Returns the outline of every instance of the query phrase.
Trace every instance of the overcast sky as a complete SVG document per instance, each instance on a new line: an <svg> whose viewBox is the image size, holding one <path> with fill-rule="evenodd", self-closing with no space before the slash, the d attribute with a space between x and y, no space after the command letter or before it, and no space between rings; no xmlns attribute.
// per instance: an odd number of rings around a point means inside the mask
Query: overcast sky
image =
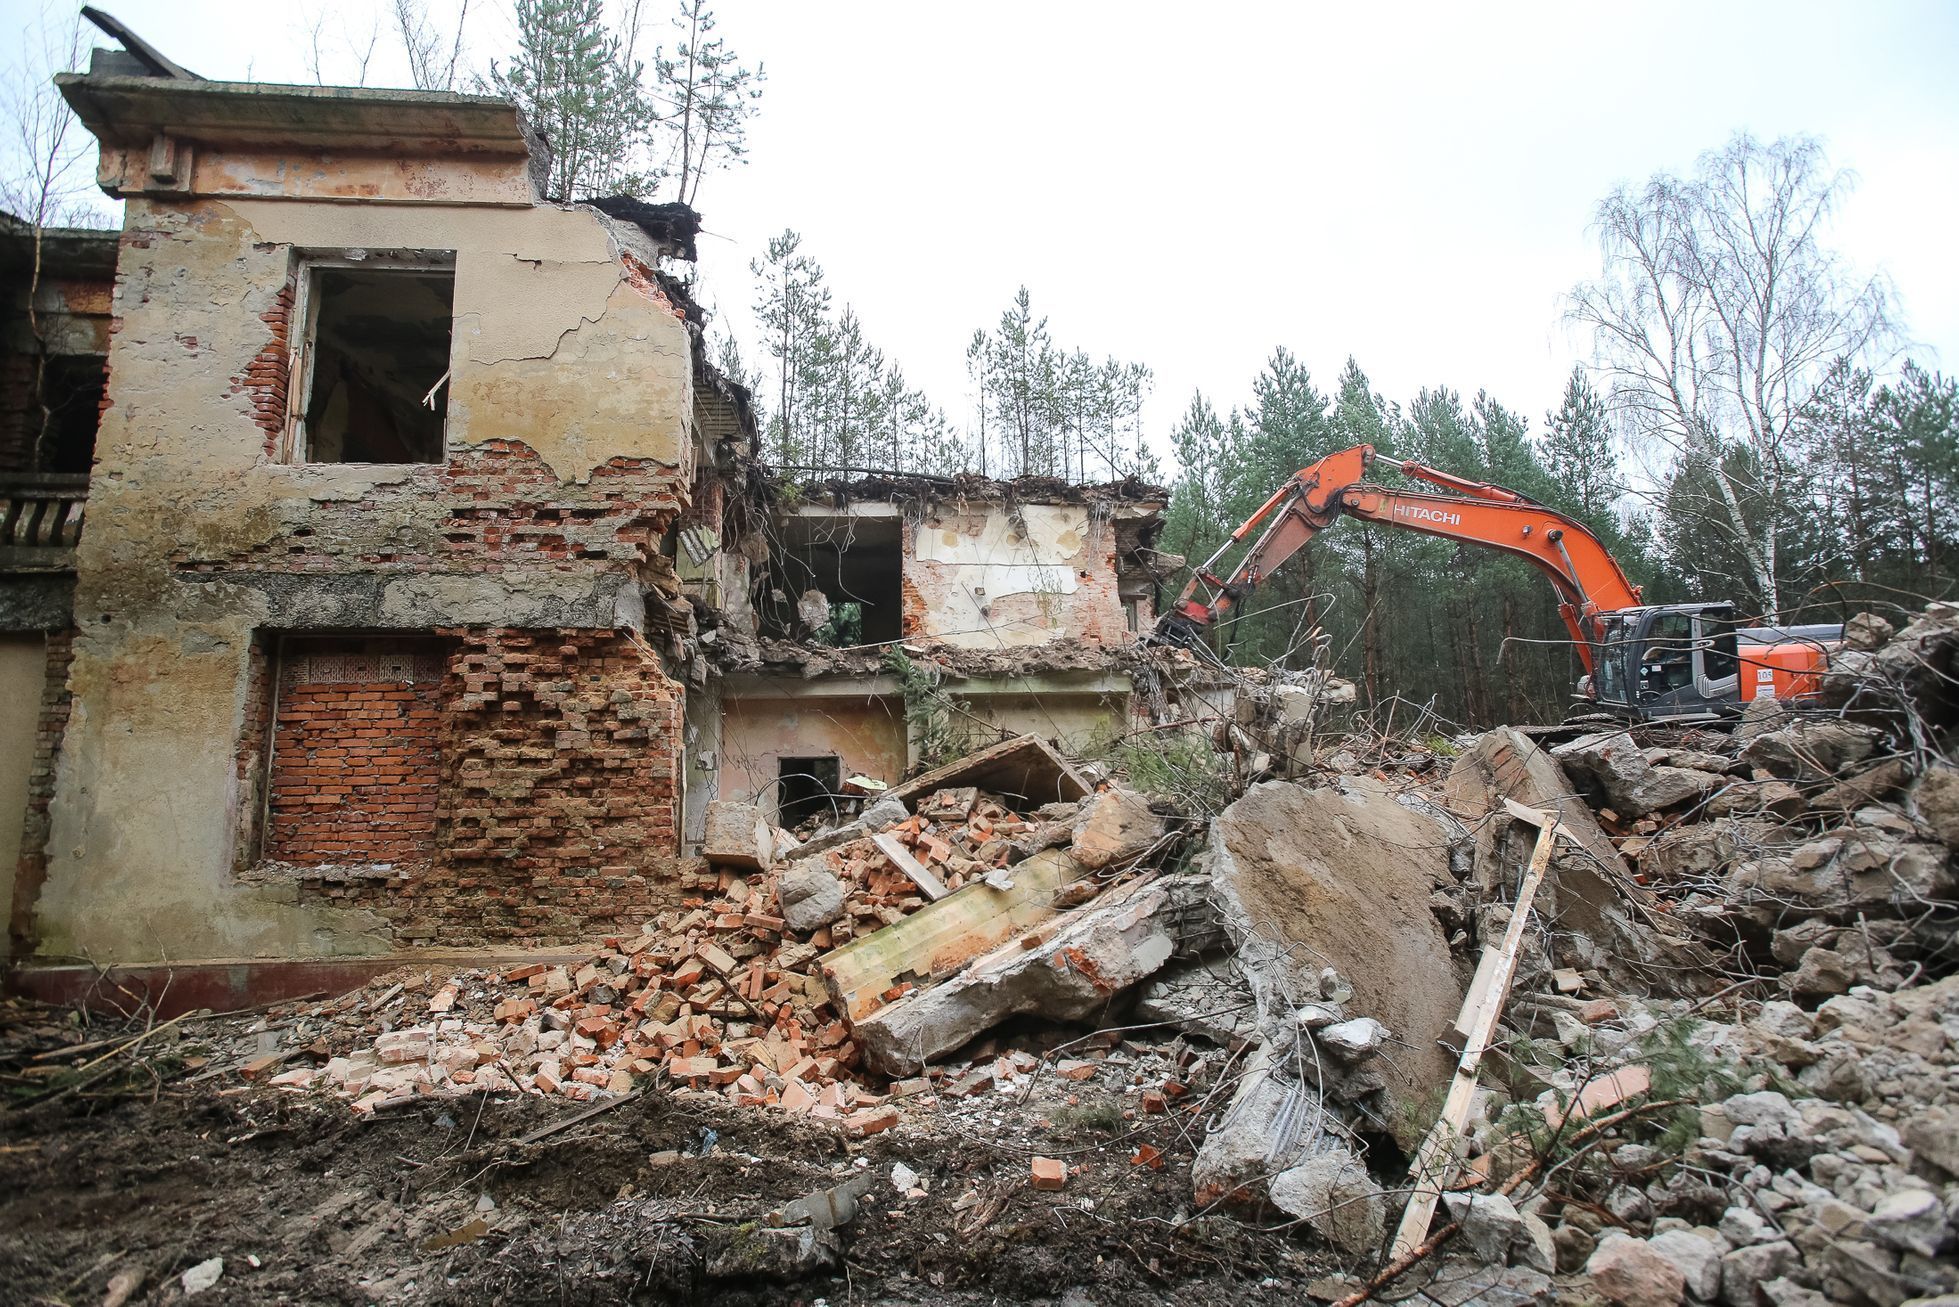
<svg viewBox="0 0 1959 1307"><path fill-rule="evenodd" d="M1596 201L1616 184L1681 169L1737 131L1814 134L1860 180L1830 239L1857 266L1894 282L1918 357L1959 369L1959 74L1959 4L1933 2L1549 4L816 4L779 0L723 0L721 34L769 73L748 165L704 182L703 297L746 326L753 289L746 265L771 234L793 226L876 341L957 420L970 408L962 352L974 328L991 324L1024 282L1061 343L1148 364L1157 377L1148 417L1156 444L1198 388L1223 408L1242 401L1265 356L1283 343L1326 385L1351 352L1388 397L1404 401L1424 383L1487 390L1538 426L1586 344L1561 326L1561 294L1599 266L1588 222ZM106 7L173 58L207 77L307 81L308 16L322 7L214 0L107 0ZM348 77L382 0L347 0L324 24L328 78ZM471 0L470 35L479 64L508 45L510 0ZM385 30L368 82L405 85L405 66ZM25 0L0 0L10 36L41 7Z"/></svg>

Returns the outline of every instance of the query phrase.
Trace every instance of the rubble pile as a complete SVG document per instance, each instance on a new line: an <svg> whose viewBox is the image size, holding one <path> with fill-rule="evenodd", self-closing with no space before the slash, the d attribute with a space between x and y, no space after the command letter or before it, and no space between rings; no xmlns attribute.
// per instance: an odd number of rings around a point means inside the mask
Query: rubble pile
<svg viewBox="0 0 1959 1307"><path fill-rule="evenodd" d="M1827 1301L1886 1307L1959 1291L1959 957L1959 773L1950 762L1959 608L1937 605L1901 630L1860 618L1821 702L1755 701L1732 731L1703 724L1489 731L1449 747L1335 732L1325 711L1350 693L1327 678L1248 677L1231 712L1164 744L1166 777L1195 741L1233 756L1229 802L1193 817L1190 787L1154 796L1087 778L1037 740L1009 741L867 800L864 812L798 839L743 804L711 805L705 862L682 905L583 961L461 974L440 987L407 979L319 1006L294 1037L326 1065L271 1077L276 1085L333 1087L363 1112L419 1096L497 1090L604 1101L648 1084L835 1121L856 1136L881 1132L929 1108L947 1129L1003 1130L1007 1106L1049 1079L1185 1129L1195 1210L1281 1211L1353 1265L1387 1263L1394 1222L1426 1184L1440 1208L1397 1273L1470 1299L1547 1302L1564 1292L1631 1307L1689 1302L1796 1307ZM1001 1032L1018 1016L1092 1029L1041 1054ZM1067 1187L1065 1162L1036 1155L1023 1183L1043 1191ZM1474 1090L1459 1118L1436 1112L1450 1087ZM1446 1181L1409 1169L1423 1156L1442 1157Z"/></svg>
<svg viewBox="0 0 1959 1307"><path fill-rule="evenodd" d="M319 1068L284 1072L270 1083L298 1088L320 1083L353 1098L356 1111L368 1112L419 1097L514 1091L584 1100L625 1093L658 1072L673 1084L717 1089L738 1100L840 1116L859 1102L851 1071L859 1056L845 1026L831 1013L812 944L787 937L766 885L721 872L712 879L718 893L662 914L638 938L614 940L581 964L531 963L500 971L466 971L433 988L419 977L373 986L305 1013L325 1025L320 1037L348 1047Z"/></svg>
<svg viewBox="0 0 1959 1307"><path fill-rule="evenodd" d="M909 817L895 800L876 804L853 822L817 833L810 841L789 848L776 880L788 928L808 936L822 950L898 920L944 892L954 891L1068 839L1078 805L1054 803L1023 819L998 797L969 786L950 788L927 795ZM907 865L928 874L921 879L905 869Z"/></svg>
<svg viewBox="0 0 1959 1307"><path fill-rule="evenodd" d="M707 869L690 877L681 907L659 914L636 938L612 939L587 959L462 972L437 985L426 975L389 979L302 1012L293 1050L328 1055L325 1064L269 1075L270 1083L286 1089L331 1088L365 1113L424 1097L511 1091L589 1101L625 1094L655 1080L679 1088L712 1091L740 1103L837 1120L862 1134L887 1127L896 1114L880 1111L891 1097L917 1097L941 1082L971 1085L978 1065L936 1069L885 1094L860 1073L867 1051L856 1027L879 1031L927 975L894 974L867 995L837 987L849 946L973 885L982 915L1013 900L1014 874L1057 891L1016 914L998 911L1006 927L1092 899L1104 886L1092 873L1117 874L1163 832L1137 795L1111 789L1085 803L1054 801L1022 816L1001 796L972 785L945 785L914 795L915 812L896 797L882 798L852 820L798 842L745 804L714 804L708 818ZM881 1073L901 1069L888 1033L869 1058ZM269 1074L290 1055L247 1061L248 1075ZM994 1025L996 1018L975 1020L943 1052ZM1013 1003L1009 987L988 989Z"/></svg>
<svg viewBox="0 0 1959 1307"><path fill-rule="evenodd" d="M1536 1157L1551 1160L1558 1183L1515 1197L1488 1191L1445 1196L1461 1244L1426 1271L1439 1280L1483 1275L1518 1300L1550 1301L1553 1274L1623 1307L1684 1302L1809 1307L1827 1302L1891 1307L1959 1292L1959 1046L1959 976L1888 993L1866 988L1830 998L1811 1012L1783 998L1753 1005L1730 1021L1710 1020L1688 1002L1619 999L1612 1019L1549 1039L1523 1079L1553 1086L1505 1110L1495 1090L1466 1174L1498 1182ZM1575 1128L1587 1119L1657 1109L1580 1144Z"/></svg>
<svg viewBox="0 0 1959 1307"><path fill-rule="evenodd" d="M1506 1077L1485 1087L1480 1121L1465 1144L1466 1174L1485 1188L1445 1198L1457 1238L1421 1275L1475 1279L1513 1299L1550 1300L1553 1274L1609 1303L1850 1304L1887 1307L1959 1294L1959 1009L1954 933L1959 921L1959 830L1948 823L1959 609L1937 604L1897 634L1877 618L1854 620L1821 704L1752 703L1735 731L1643 728L1587 734L1547 750L1588 804L1574 841L1589 858L1626 858L1626 898L1660 939L1697 936L1715 960L1697 969L1706 997L1667 997L1662 987L1612 984L1597 970L1557 967L1563 948L1547 916L1535 966L1525 966L1504 1022L1523 1043ZM1456 767L1519 790L1533 786L1518 756L1529 744L1490 733ZM1557 1183L1500 1191L1534 1165L1557 1167ZM1617 1122L1579 1143L1587 1117ZM1594 817L1603 851L1582 827Z"/></svg>
<svg viewBox="0 0 1959 1307"><path fill-rule="evenodd" d="M1958 887L1951 851L1959 842L1959 772L1939 750L1940 737L1955 723L1949 667L1959 653L1959 606L1937 605L1895 637L1880 619L1866 617L1850 625L1851 638L1866 648L1846 650L1830 680L1832 706L1795 710L1770 700L1753 701L1734 732L1695 731L1683 742L1641 746L1635 733L1591 734L1550 751L1597 804L1600 825L1679 921L1750 964L1776 974L1783 990L1811 1003L1863 984L1892 989L1927 972L1951 968ZM1850 680L1841 663L1883 672L1877 683Z"/></svg>

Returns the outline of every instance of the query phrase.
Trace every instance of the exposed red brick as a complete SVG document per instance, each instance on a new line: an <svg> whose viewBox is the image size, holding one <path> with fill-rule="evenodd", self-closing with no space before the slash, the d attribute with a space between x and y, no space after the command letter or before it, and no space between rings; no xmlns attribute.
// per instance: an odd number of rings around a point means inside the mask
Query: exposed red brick
<svg viewBox="0 0 1959 1307"><path fill-rule="evenodd" d="M317 664L321 655L361 652L370 642L338 641L302 644L288 656L288 675L279 688L267 798L266 858L295 864L424 863L433 849L438 788L442 777L440 683L396 680L310 680L293 684L289 670L303 657Z"/></svg>
<svg viewBox="0 0 1959 1307"><path fill-rule="evenodd" d="M302 882L302 897L372 910L393 923L398 945L558 944L613 932L636 933L646 917L676 900L683 689L633 639L612 631L468 629L440 633L454 640L445 676L429 705L435 721L432 837L401 875L343 876ZM328 790L312 828L324 842L344 820L334 780L290 786L286 801L296 822L315 810L306 789ZM396 712L394 699L331 701L309 696L301 716L310 731L318 709ZM374 824L362 811L341 843L376 839ZM349 743L332 747L373 749L387 735L364 734L359 717ZM287 726L287 698L281 696L280 726ZM361 860L345 853L312 861Z"/></svg>
<svg viewBox="0 0 1959 1307"><path fill-rule="evenodd" d="M276 457L285 432L290 382L290 323L296 295L296 283L290 277L270 309L260 316L268 332L266 343L248 363L242 373L232 378L232 392L250 395L254 420L264 433L264 446L267 457Z"/></svg>

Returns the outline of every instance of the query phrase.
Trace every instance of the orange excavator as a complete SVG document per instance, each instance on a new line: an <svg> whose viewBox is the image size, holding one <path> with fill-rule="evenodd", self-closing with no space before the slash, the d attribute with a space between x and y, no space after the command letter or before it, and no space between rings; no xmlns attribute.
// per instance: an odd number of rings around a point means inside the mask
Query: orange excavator
<svg viewBox="0 0 1959 1307"><path fill-rule="evenodd" d="M1550 579L1560 598L1559 609L1585 670L1577 695L1595 709L1629 720L1716 718L1738 713L1743 704L1760 696L1799 701L1816 696L1829 653L1841 640L1841 626L1742 626L1733 603L1647 604L1603 543L1582 524L1511 489L1457 477L1408 460L1396 464L1402 475L1438 486L1447 493L1393 489L1364 480L1377 457L1372 445L1360 445L1328 455L1290 477L1193 575L1178 601L1157 623L1158 642L1194 647L1290 556L1343 516L1492 548L1530 562ZM1213 569L1262 523L1269 523L1227 576L1219 577Z"/></svg>

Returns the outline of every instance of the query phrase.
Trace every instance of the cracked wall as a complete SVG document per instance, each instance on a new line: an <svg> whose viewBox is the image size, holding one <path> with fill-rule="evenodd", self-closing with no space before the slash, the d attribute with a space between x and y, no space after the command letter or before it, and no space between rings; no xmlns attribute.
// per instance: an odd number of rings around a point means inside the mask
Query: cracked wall
<svg viewBox="0 0 1959 1307"><path fill-rule="evenodd" d="M1117 592L1115 531L1087 505L1064 504L946 506L907 526L903 575L906 636L936 640L958 649L1030 649L1069 641L1108 648L1133 642Z"/></svg>
<svg viewBox="0 0 1959 1307"><path fill-rule="evenodd" d="M256 714L250 687L253 644L268 632L563 631L570 645L643 624L642 579L693 478L691 339L650 270L658 255L636 231L587 209L531 205L522 160L334 159L205 148L184 196L129 194L117 276L107 398L78 564L71 717L55 783L45 881L23 924L44 957L136 961L375 954L408 942L443 942L439 928L403 940L397 914L365 897L316 893L291 877L239 875L238 844L254 795L236 760ZM305 253L434 249L455 254L455 308L445 462L437 465L299 465L277 462L297 261ZM575 931L595 882L647 871L676 850L671 816L633 822L640 844L556 859L524 890L554 934ZM658 669L634 671L629 697L679 700ZM136 166L114 153L103 174Z"/></svg>
<svg viewBox="0 0 1959 1307"><path fill-rule="evenodd" d="M904 776L908 762L907 728L902 700L893 693L825 694L791 686L763 687L728 697L722 725L718 781L721 797L755 803L772 813L776 808L781 759L836 755L843 779L860 774L895 785Z"/></svg>

